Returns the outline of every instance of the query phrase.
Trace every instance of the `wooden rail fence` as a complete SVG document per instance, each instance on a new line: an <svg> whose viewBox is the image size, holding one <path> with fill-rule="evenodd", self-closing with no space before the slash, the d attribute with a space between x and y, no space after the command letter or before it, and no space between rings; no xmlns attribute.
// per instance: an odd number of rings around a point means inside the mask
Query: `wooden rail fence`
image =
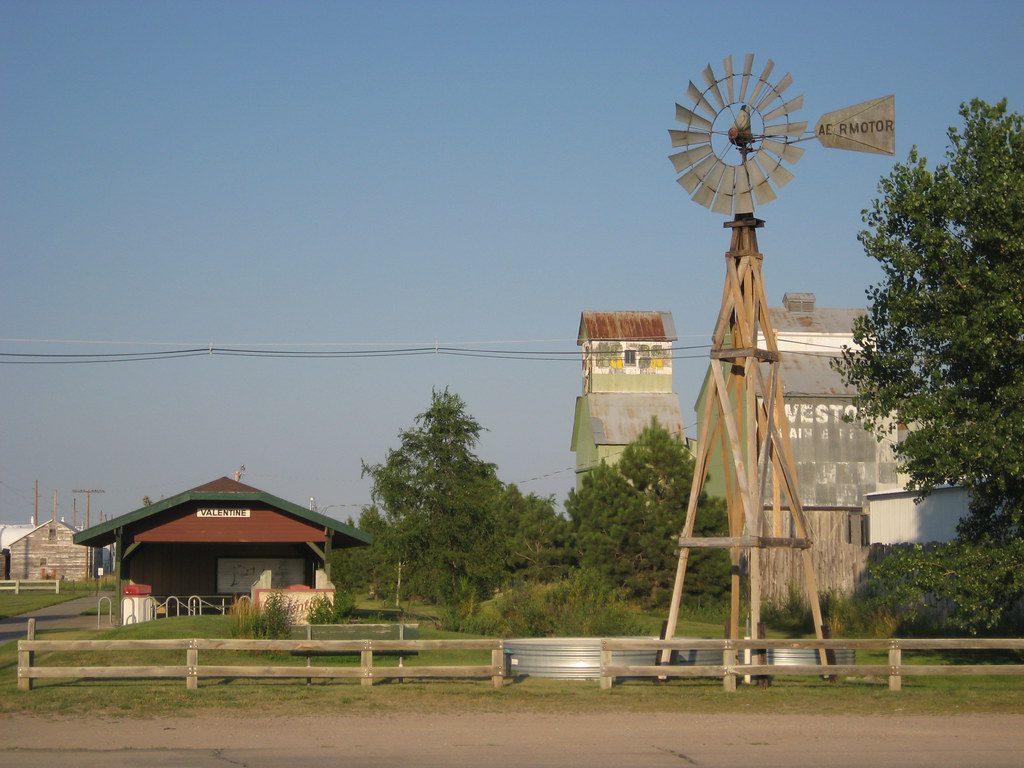
<svg viewBox="0 0 1024 768"><path fill-rule="evenodd" d="M1024 651L1024 638L1003 639L859 639L797 640L769 639L734 640L711 639L703 640L677 638L670 640L624 638L601 640L601 688L610 689L618 677L645 677L662 679L673 677L722 677L724 690L735 691L738 676L834 676L887 676L890 691L900 691L903 676L1024 675L1024 664L903 664L902 651L938 650L942 651L965 650ZM769 649L880 650L888 651L888 664L858 664L840 665L739 663L739 653L749 649L753 660ZM617 650L645 650L660 651L665 650L720 650L723 660L721 665L673 665L625 666L613 664L613 652Z"/></svg>
<svg viewBox="0 0 1024 768"><path fill-rule="evenodd" d="M107 679L148 678L185 678L187 689L196 689L201 678L358 678L364 686L374 685L375 680L421 678L490 678L494 687L500 687L505 679L502 641L489 639L409 640L293 640L211 639L97 640L34 640L34 620L30 619L29 638L18 642L18 689L30 691L34 680L48 678L103 678ZM35 653L43 652L167 651L185 651L184 664L164 666L43 666L35 664ZM360 666L311 666L285 665L241 664L200 664L200 651L269 651L318 654L360 653ZM491 650L490 665L418 666L374 666L374 652L418 652L430 650Z"/></svg>
<svg viewBox="0 0 1024 768"><path fill-rule="evenodd" d="M222 639L84 640L35 640L35 619L29 619L28 639L18 642L18 689L28 692L36 679L69 678L133 679L184 678L188 689L197 689L200 678L359 678L363 685L373 685L376 680L416 678L490 678L494 687L501 687L508 673L501 639L395 640L268 640ZM956 651L963 650L1024 651L1024 639L900 639L758 640L614 638L601 640L600 687L609 690L617 678L721 678L725 690L734 692L739 676L887 676L890 691L900 691L904 676L1024 675L1024 664L904 664L903 651ZM184 664L160 666L43 666L35 663L36 652L107 652L111 651L185 651ZM315 654L360 653L360 666L312 666L307 656L307 665L200 664L200 651L269 651ZM877 650L888 651L888 663L839 665L740 663L740 653L749 649L756 663L768 649ZM408 653L435 650L490 650L491 664L436 666L375 666L374 652ZM721 665L615 665L614 651L710 650L722 653Z"/></svg>
<svg viewBox="0 0 1024 768"><path fill-rule="evenodd" d="M0 591L11 591L18 595L22 591L34 590L37 591L52 591L56 594L60 594L60 580L46 580L38 579L34 580L22 579L17 579L13 580L0 580Z"/></svg>

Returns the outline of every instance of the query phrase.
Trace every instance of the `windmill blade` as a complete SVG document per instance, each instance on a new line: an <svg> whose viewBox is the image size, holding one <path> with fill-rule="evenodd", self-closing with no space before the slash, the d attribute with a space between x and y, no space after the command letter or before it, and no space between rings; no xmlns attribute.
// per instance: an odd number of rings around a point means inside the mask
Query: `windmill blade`
<svg viewBox="0 0 1024 768"><path fill-rule="evenodd" d="M766 125L764 128L764 135L768 137L775 136L793 136L800 135L806 131L808 124L807 120L802 122L784 123L773 125Z"/></svg>
<svg viewBox="0 0 1024 768"><path fill-rule="evenodd" d="M770 139L766 139L761 142L761 149L777 156L782 160L793 165L802 157L804 150L782 142L778 142Z"/></svg>
<svg viewBox="0 0 1024 768"><path fill-rule="evenodd" d="M712 122L704 118L692 111L676 103L676 121L682 123L687 123L687 127L694 127L704 129L710 132L713 127Z"/></svg>
<svg viewBox="0 0 1024 768"><path fill-rule="evenodd" d="M718 105L719 110L724 109L725 103L718 88L717 79L709 63L702 74L710 92Z"/></svg>
<svg viewBox="0 0 1024 768"><path fill-rule="evenodd" d="M766 122L770 121L780 116L789 114L802 108L804 97L801 95L777 107L764 115L762 119Z"/></svg>
<svg viewBox="0 0 1024 768"><path fill-rule="evenodd" d="M751 194L752 188L751 180L748 173L745 165L735 168L734 210L737 214L742 213L753 213L754 208L753 201Z"/></svg>
<svg viewBox="0 0 1024 768"><path fill-rule="evenodd" d="M710 141L710 133L697 131L683 131L670 129L669 132L671 139L672 147L679 147L705 143Z"/></svg>
<svg viewBox="0 0 1024 768"><path fill-rule="evenodd" d="M709 186L703 184L692 197L692 200L706 208L710 208L715 196L714 189Z"/></svg>
<svg viewBox="0 0 1024 768"><path fill-rule="evenodd" d="M745 192L737 192L734 199L734 203L735 213L754 213L754 202L750 191Z"/></svg>
<svg viewBox="0 0 1024 768"><path fill-rule="evenodd" d="M689 194L693 195L697 187L712 171L718 161L717 157L712 153L707 156L683 176L678 179L678 183L686 189Z"/></svg>
<svg viewBox="0 0 1024 768"><path fill-rule="evenodd" d="M710 172L699 188L693 196L693 200L707 208L710 208L718 189L723 174L726 166L715 156Z"/></svg>
<svg viewBox="0 0 1024 768"><path fill-rule="evenodd" d="M741 84L738 101L742 102L746 101L746 92L752 70L754 55L750 53L745 55L744 65L741 80Z"/></svg>
<svg viewBox="0 0 1024 768"><path fill-rule="evenodd" d="M771 103L776 98L782 99L782 94L788 87L792 85L793 79L791 74L787 73L775 86L768 86L768 91L756 105L755 107L759 112L767 105Z"/></svg>
<svg viewBox="0 0 1024 768"><path fill-rule="evenodd" d="M752 183L749 174L745 165L735 167L735 194L739 195L745 193L749 193L752 188Z"/></svg>
<svg viewBox="0 0 1024 768"><path fill-rule="evenodd" d="M695 106L701 109L709 117L714 120L718 113L707 100L702 93L691 80L687 92L688 97L694 101Z"/></svg>
<svg viewBox="0 0 1024 768"><path fill-rule="evenodd" d="M736 178L736 171L735 166L725 166L722 178L719 185L718 193L712 208L714 212L728 215L732 215Z"/></svg>
<svg viewBox="0 0 1024 768"><path fill-rule="evenodd" d="M734 79L732 56L730 55L723 60L723 67L725 74L725 78L727 90L727 95L729 103L733 103L735 101L734 94Z"/></svg>
<svg viewBox="0 0 1024 768"><path fill-rule="evenodd" d="M776 199L776 195L770 184L768 179L758 164L752 159L748 159L744 166L747 172L748 177L751 183L752 191L756 200L759 205L764 205Z"/></svg>
<svg viewBox="0 0 1024 768"><path fill-rule="evenodd" d="M750 96L749 102L756 102L758 96L761 91L768 83L768 79L774 67L774 62L769 59L756 84L754 90Z"/></svg>
<svg viewBox="0 0 1024 768"><path fill-rule="evenodd" d="M697 163L713 152L712 146L708 143L670 156L669 157L673 164L677 173L683 173L689 168Z"/></svg>
<svg viewBox="0 0 1024 768"><path fill-rule="evenodd" d="M780 158L772 165L766 164L766 172L769 178L776 186L780 188L792 181L795 176L783 166Z"/></svg>

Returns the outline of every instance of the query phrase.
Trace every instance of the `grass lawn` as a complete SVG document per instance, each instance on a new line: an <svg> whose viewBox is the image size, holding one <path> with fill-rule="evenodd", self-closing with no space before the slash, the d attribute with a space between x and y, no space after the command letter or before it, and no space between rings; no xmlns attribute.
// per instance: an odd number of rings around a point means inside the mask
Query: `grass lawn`
<svg viewBox="0 0 1024 768"><path fill-rule="evenodd" d="M16 691L16 643L0 646L0 713L23 712L44 715L171 715L236 710L240 715L253 710L294 714L353 713L366 714L435 711L556 712L705 712L856 714L928 714L970 712L1024 713L1024 677L938 677L904 678L902 693L888 692L885 676L827 683L818 678L778 678L765 690L741 685L736 693L725 693L719 680L628 681L602 692L596 681L564 681L518 678L495 691L488 681L390 681L363 688L357 680L264 680L200 679L199 691L188 691L183 680L36 680L33 692ZM70 639L230 637L230 617L208 616L167 619L106 631L50 632L45 638ZM60 653L60 664L185 664L184 651ZM201 651L200 663L283 664L305 665L304 656ZM405 659L405 665L489 663L489 651L428 651ZM906 663L948 663L950 657L932 652L906 653ZM721 636L719 625L686 623L679 634ZM358 665L358 656L315 658L314 664ZM422 622L421 638L467 637L456 633L438 631ZM858 654L858 661L884 664L885 654ZM397 658L383 656L374 663L397 664ZM40 654L36 662L46 664L48 654ZM964 659L978 664L976 653Z"/></svg>
<svg viewBox="0 0 1024 768"><path fill-rule="evenodd" d="M77 582L71 581L62 581L60 587L60 593L37 591L25 591L17 595L12 592L0 592L0 619L18 615L92 594L96 591L96 582L88 581Z"/></svg>

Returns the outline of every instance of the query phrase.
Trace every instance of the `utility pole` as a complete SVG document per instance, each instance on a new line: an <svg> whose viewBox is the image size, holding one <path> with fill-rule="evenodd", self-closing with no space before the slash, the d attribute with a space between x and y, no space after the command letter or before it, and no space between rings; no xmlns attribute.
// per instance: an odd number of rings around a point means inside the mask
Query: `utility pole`
<svg viewBox="0 0 1024 768"><path fill-rule="evenodd" d="M105 493L105 489L99 489L90 488L86 489L79 489L73 490L73 493L78 494L84 493L86 496L86 507L85 528L88 529L91 523L90 517L91 509L91 495L95 493ZM88 546L87 550L86 567L87 574L91 576L93 571L93 548Z"/></svg>
<svg viewBox="0 0 1024 768"><path fill-rule="evenodd" d="M37 479L35 482L35 493L34 512L32 522L33 528L38 526L39 497L39 482Z"/></svg>

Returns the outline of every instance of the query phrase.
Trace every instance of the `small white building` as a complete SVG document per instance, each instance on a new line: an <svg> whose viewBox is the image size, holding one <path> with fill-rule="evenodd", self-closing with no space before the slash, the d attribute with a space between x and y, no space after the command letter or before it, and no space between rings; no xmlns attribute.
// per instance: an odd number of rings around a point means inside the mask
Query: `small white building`
<svg viewBox="0 0 1024 768"><path fill-rule="evenodd" d="M937 488L928 496L916 502L917 492L901 489L875 492L866 494L865 498L870 544L893 544L947 542L956 537L958 524L968 513L970 498L969 492L963 488L955 486L945 486Z"/></svg>

